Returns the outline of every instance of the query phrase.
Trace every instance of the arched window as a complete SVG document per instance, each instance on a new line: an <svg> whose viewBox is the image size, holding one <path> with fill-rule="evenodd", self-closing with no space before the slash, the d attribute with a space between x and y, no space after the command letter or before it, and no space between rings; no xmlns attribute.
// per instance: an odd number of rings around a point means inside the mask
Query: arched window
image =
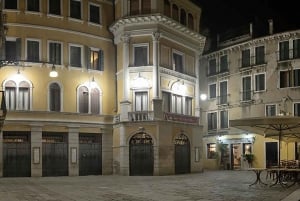
<svg viewBox="0 0 300 201"><path fill-rule="evenodd" d="M80 86L78 89L78 112L81 113L100 114L101 112L101 104L100 106L101 98L101 92L99 88L98 87L94 87Z"/></svg>
<svg viewBox="0 0 300 201"><path fill-rule="evenodd" d="M49 107L50 111L57 111L57 112L61 111L61 91L60 86L56 83L52 83L51 85L50 83L49 90Z"/></svg>
<svg viewBox="0 0 300 201"><path fill-rule="evenodd" d="M164 13L166 16L171 17L171 9L169 0L164 0Z"/></svg>
<svg viewBox="0 0 300 201"><path fill-rule="evenodd" d="M186 25L186 13L184 9L181 9L180 16L180 22L182 25Z"/></svg>
<svg viewBox="0 0 300 201"><path fill-rule="evenodd" d="M5 85L5 94L6 102L6 106L8 110L16 110L16 94L17 86L15 82L13 81L7 81Z"/></svg>
<svg viewBox="0 0 300 201"><path fill-rule="evenodd" d="M6 99L7 109L10 110L30 110L30 84L26 81L15 82L15 81L10 80L6 82L4 86L5 90Z"/></svg>
<svg viewBox="0 0 300 201"><path fill-rule="evenodd" d="M179 13L178 15L179 10L177 6L178 5L173 4L172 9L172 18L177 21L179 21Z"/></svg>
<svg viewBox="0 0 300 201"><path fill-rule="evenodd" d="M188 16L188 28L194 30L194 22L193 15L189 13Z"/></svg>

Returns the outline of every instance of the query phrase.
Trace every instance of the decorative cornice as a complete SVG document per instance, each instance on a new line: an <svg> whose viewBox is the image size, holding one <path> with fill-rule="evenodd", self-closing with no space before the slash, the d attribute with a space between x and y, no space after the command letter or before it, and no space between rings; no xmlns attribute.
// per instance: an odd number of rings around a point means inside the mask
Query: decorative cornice
<svg viewBox="0 0 300 201"><path fill-rule="evenodd" d="M178 72L165 68L161 67L160 69L160 73L172 76L178 78L186 80L192 83L196 83L196 80L198 80L194 77L184 74Z"/></svg>
<svg viewBox="0 0 300 201"><path fill-rule="evenodd" d="M190 29L176 21L160 14L149 14L151 15L146 15L132 16L124 18L122 18L118 20L108 28L113 33L115 37L121 32L125 26L144 25L159 24L171 29L175 32L177 32L189 37L194 40L199 41L200 45L204 47L205 41L205 37L198 33Z"/></svg>

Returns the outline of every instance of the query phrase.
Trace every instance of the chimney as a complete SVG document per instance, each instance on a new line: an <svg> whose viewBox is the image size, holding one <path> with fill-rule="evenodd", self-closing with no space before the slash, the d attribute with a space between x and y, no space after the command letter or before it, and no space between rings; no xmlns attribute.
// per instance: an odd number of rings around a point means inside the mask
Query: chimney
<svg viewBox="0 0 300 201"><path fill-rule="evenodd" d="M269 19L268 21L269 25L269 35L272 35L273 33L273 19Z"/></svg>

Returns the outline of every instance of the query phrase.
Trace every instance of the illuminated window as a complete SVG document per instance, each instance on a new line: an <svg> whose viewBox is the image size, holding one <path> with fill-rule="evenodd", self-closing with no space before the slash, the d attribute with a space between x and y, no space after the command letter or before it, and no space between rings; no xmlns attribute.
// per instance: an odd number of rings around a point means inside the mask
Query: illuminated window
<svg viewBox="0 0 300 201"><path fill-rule="evenodd" d="M209 143L211 144L207 144L207 159L215 159L217 156L216 144L214 143Z"/></svg>
<svg viewBox="0 0 300 201"><path fill-rule="evenodd" d="M104 69L104 54L103 50L93 49L88 49L88 57L90 60L90 62L88 64L88 69L96 70L101 71L105 70Z"/></svg>

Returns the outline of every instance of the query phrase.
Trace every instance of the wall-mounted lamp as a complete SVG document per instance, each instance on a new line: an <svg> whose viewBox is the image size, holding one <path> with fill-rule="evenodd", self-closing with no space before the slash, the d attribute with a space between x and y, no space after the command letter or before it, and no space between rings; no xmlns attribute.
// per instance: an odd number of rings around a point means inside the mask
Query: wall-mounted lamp
<svg viewBox="0 0 300 201"><path fill-rule="evenodd" d="M53 63L52 68L49 74L50 77L54 78L58 76L58 71L57 73L56 68L54 64Z"/></svg>
<svg viewBox="0 0 300 201"><path fill-rule="evenodd" d="M91 83L91 88L96 88L97 86L97 84L94 77L93 75Z"/></svg>
<svg viewBox="0 0 300 201"><path fill-rule="evenodd" d="M200 99L203 101L207 100L207 95L203 93L201 94L200 95Z"/></svg>

